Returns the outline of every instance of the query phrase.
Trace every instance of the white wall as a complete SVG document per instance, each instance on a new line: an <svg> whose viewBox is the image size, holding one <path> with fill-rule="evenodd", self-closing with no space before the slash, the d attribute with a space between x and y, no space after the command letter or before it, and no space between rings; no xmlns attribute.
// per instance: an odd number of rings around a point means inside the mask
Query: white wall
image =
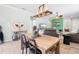
<svg viewBox="0 0 79 59"><path fill-rule="evenodd" d="M72 19L72 20L71 22L70 18L64 18L64 29L66 26L69 27L71 32L78 32L79 28L79 19L78 18ZM71 23L72 23L72 24L71 25ZM71 29L71 27L72 27L72 28Z"/></svg>
<svg viewBox="0 0 79 59"><path fill-rule="evenodd" d="M66 17L68 18L64 17L63 21L64 19L63 23L64 21L63 26L63 31L64 29L64 28L68 27L70 30L70 31L75 33L78 32L79 28L79 18L73 18L71 22L71 20L70 17ZM36 22L35 20L37 27L40 23L44 23L50 26L50 23L49 23L51 19L51 17L42 17L44 18L36 19ZM71 25L71 23L72 23L72 24ZM72 27L72 28L71 29L71 27Z"/></svg>
<svg viewBox="0 0 79 59"><path fill-rule="evenodd" d="M78 18L74 18L73 17L72 22L70 18L64 18L64 29L66 26L69 27L70 31L75 33L78 32L79 28L79 19Z"/></svg>
<svg viewBox="0 0 79 59"><path fill-rule="evenodd" d="M18 8L11 7L6 5L0 5L0 24L3 28L4 38L5 36L5 41L10 41L12 39L12 35L13 31L12 28L12 24L15 22L20 22L24 23L24 28L22 28L28 31L32 31L32 24L30 18L31 15L32 17L32 13L28 11L24 11ZM74 18L76 19L73 19L72 25L73 23L72 27L72 31L75 32L79 29L79 19L78 18ZM67 24L70 28L71 26L70 22L71 24L70 18L64 18L64 28ZM47 19L51 18L49 17L44 17L46 18L36 19L39 20L38 23L42 22L42 21L46 23L45 21L47 21ZM74 13L74 14L78 12L78 8L77 8ZM58 10L60 9L55 9L55 11L53 9L55 8L52 9L54 12ZM73 11L71 10L65 10L66 12L65 13L69 11ZM74 7L73 9L75 9ZM72 16L71 14L70 16ZM64 8L63 7L63 9L64 9ZM68 14L68 16L69 16L69 15ZM76 14L76 16L77 16L77 15ZM41 20L41 21L40 22L40 20Z"/></svg>
<svg viewBox="0 0 79 59"><path fill-rule="evenodd" d="M24 24L24 25L23 29L29 31L33 30L31 29L32 27L31 28L32 24L30 18L30 16L33 14L30 12L21 10L17 8L12 7L5 5L0 5L0 25L1 25L3 29L4 37L5 41L11 41L12 39L12 34L13 32L12 27L13 23L20 22Z"/></svg>

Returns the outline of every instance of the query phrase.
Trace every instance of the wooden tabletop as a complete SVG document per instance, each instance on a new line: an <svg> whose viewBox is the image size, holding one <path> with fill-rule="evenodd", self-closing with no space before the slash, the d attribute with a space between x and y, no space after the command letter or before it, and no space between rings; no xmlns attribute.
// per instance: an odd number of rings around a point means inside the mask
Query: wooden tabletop
<svg viewBox="0 0 79 59"><path fill-rule="evenodd" d="M59 42L59 39L56 37L45 35L41 35L41 37L38 37L35 39L37 44L38 48L45 51L51 48L58 42ZM30 34L27 36L31 37Z"/></svg>

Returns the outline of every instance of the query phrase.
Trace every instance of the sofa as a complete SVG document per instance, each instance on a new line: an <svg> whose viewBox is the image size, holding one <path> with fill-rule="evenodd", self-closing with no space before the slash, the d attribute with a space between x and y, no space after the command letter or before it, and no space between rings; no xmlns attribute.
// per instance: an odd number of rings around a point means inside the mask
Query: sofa
<svg viewBox="0 0 79 59"><path fill-rule="evenodd" d="M54 36L55 37L59 37L59 36L56 31L57 30L51 29L47 29L44 31L44 35Z"/></svg>
<svg viewBox="0 0 79 59"><path fill-rule="evenodd" d="M65 35L70 36L70 42L72 42L79 43L79 33L75 33L71 34L67 34Z"/></svg>

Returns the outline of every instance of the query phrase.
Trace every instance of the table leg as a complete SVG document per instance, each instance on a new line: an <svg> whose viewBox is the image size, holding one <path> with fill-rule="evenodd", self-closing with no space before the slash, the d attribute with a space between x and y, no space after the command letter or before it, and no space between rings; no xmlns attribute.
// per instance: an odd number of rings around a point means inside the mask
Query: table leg
<svg viewBox="0 0 79 59"><path fill-rule="evenodd" d="M60 43L58 42L55 50L55 54L59 54L60 52Z"/></svg>

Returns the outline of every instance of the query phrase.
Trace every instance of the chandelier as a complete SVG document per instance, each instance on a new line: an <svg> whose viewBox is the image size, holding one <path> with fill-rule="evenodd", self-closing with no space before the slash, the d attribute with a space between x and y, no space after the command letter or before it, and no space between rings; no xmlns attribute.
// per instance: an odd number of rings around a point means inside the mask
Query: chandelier
<svg viewBox="0 0 79 59"><path fill-rule="evenodd" d="M36 15L32 16L32 18L38 18L50 15L51 13L52 15L52 12L48 10L48 9L45 4L43 4L38 7L38 11Z"/></svg>

